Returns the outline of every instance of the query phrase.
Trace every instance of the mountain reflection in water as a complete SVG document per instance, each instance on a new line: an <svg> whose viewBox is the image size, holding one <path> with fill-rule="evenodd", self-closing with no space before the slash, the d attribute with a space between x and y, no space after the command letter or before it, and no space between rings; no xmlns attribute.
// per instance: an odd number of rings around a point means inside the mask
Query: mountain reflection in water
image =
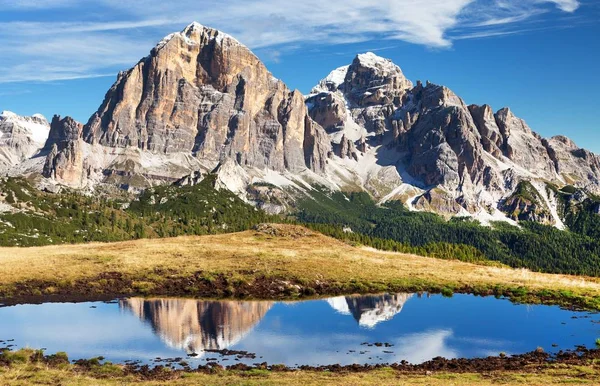
<svg viewBox="0 0 600 386"><path fill-rule="evenodd" d="M458 294L449 299L440 295L422 296L401 293L381 295L351 296L294 302L211 301L187 299L125 299L118 302L54 303L0 307L0 343L9 341L17 347L46 347L49 353L65 351L75 359L102 356L115 363L133 360L146 364L162 363L163 358L180 358L184 353L195 354L185 359L192 365L205 363L209 358L223 364L242 363L250 365L259 360L269 363L282 363L289 366L304 365L393 363L406 360L412 363L421 363L438 356L449 358L485 357L503 352L507 354L528 352L540 347L552 353L582 345L593 347L600 332L600 315L566 310L557 307L516 305L502 299ZM209 353L205 351L225 349L256 354L242 358L232 353Z"/></svg>
<svg viewBox="0 0 600 386"><path fill-rule="evenodd" d="M207 350L220 350L228 348L238 343L259 323L274 304L274 302L244 301L208 301L188 299L153 299L131 298L120 300L120 307L131 312L140 319L150 324L153 330L169 347L184 350L188 353L197 353ZM339 313L353 316L361 326L372 328L380 322L389 320L401 311L404 304L412 294L395 294L339 297L326 300Z"/></svg>
<svg viewBox="0 0 600 386"><path fill-rule="evenodd" d="M224 301L204 301L189 299L150 299L133 298L120 300L120 308L129 310L139 318L149 323L157 335L170 347L184 350L189 353L196 353L207 349L218 350L227 348L237 343L260 322L267 312L272 306L274 302Z"/></svg>
<svg viewBox="0 0 600 386"><path fill-rule="evenodd" d="M374 328L378 323L390 320L396 315L401 312L405 302L413 296L413 294L400 293L398 294L372 295L362 296L351 296L331 298L327 300L330 306L339 313L346 315L352 315L361 327Z"/></svg>

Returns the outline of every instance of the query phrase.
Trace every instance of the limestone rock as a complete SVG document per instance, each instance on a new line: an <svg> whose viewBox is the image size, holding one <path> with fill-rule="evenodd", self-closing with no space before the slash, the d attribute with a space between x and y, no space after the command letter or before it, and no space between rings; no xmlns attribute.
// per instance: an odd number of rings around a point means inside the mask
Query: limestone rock
<svg viewBox="0 0 600 386"><path fill-rule="evenodd" d="M508 214L510 219L522 221L534 221L549 225L555 225L556 223L553 217L550 209L544 199L539 192L530 182L522 181L513 194L504 201L501 205L501 210Z"/></svg>
<svg viewBox="0 0 600 386"><path fill-rule="evenodd" d="M596 194L600 193L600 156L589 151L578 147L573 141L564 136L555 136L546 141L545 145L551 158L555 165L557 173L563 178L566 184L574 185L580 188L584 188Z"/></svg>
<svg viewBox="0 0 600 386"><path fill-rule="evenodd" d="M48 152L42 173L44 177L56 180L66 185L77 187L81 186L84 181L84 161L83 146L81 137L83 125L69 117L61 118L55 115L53 118L48 139L44 147L44 151Z"/></svg>
<svg viewBox="0 0 600 386"><path fill-rule="evenodd" d="M175 182L175 185L180 186L194 186L199 184L204 178L204 174L200 171L195 171L189 175L183 177Z"/></svg>
<svg viewBox="0 0 600 386"><path fill-rule="evenodd" d="M484 150L491 154L497 158L501 157L503 154L504 143L505 139L502 135L496 122L492 108L488 105L479 106L475 105L470 105L468 107L477 128L481 136L481 140Z"/></svg>
<svg viewBox="0 0 600 386"><path fill-rule="evenodd" d="M85 142L112 147L134 147L156 153L192 153L201 160L217 163L226 158L234 159L242 166L299 172L307 168L322 172L327 154L330 149L329 142L321 140L323 130L310 119L301 94L297 91L291 91L280 81L274 78L258 58L247 48L231 37L219 31L193 23L182 31L168 36L131 70L120 74L117 81L108 92L102 105L84 128Z"/></svg>
<svg viewBox="0 0 600 386"><path fill-rule="evenodd" d="M424 211L435 212L447 216L455 215L461 211L462 207L458 201L450 194L439 188L435 188L428 191L424 194L416 199L413 204L415 209Z"/></svg>
<svg viewBox="0 0 600 386"><path fill-rule="evenodd" d="M18 164L30 158L40 151L46 140L50 127L46 119L41 115L37 114L30 117L24 117L8 111L3 111L0 115L0 169L5 169Z"/></svg>
<svg viewBox="0 0 600 386"><path fill-rule="evenodd" d="M542 138L536 133L531 130L523 120L515 116L509 108L503 108L495 114L496 123L504 139L504 153L508 159L526 170L534 171L539 176L553 181L556 177L556 173L555 166L549 155L547 150L543 143Z"/></svg>
<svg viewBox="0 0 600 386"><path fill-rule="evenodd" d="M364 107L371 105L376 105L399 104L407 89L412 88L412 83L405 77L400 68L388 59L382 58L370 52L357 55L353 62L349 67L342 88L343 92L347 95L349 100L359 106Z"/></svg>
<svg viewBox="0 0 600 386"><path fill-rule="evenodd" d="M341 140L339 145L337 146L336 153L340 158L352 158L356 160L358 159L357 150L353 142L345 137L344 135Z"/></svg>

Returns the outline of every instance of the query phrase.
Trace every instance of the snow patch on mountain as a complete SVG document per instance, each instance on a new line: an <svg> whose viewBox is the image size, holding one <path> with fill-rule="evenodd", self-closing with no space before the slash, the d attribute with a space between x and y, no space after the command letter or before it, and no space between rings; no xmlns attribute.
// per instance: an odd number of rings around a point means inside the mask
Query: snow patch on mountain
<svg viewBox="0 0 600 386"><path fill-rule="evenodd" d="M326 300L329 305L338 313L344 315L351 315L348 304L345 297L343 296L339 296L341 297L330 298Z"/></svg>
<svg viewBox="0 0 600 386"><path fill-rule="evenodd" d="M20 116L10 111L3 111L0 114L0 122L8 123L12 123L25 130L27 135L37 144L44 144L47 139L50 130L49 123L43 115L39 114L35 114L30 117ZM8 135L0 130L0 135L7 137Z"/></svg>
<svg viewBox="0 0 600 386"><path fill-rule="evenodd" d="M317 94L324 92L333 92L339 89L339 88L344 82L348 72L349 64L338 68L334 70L325 78L320 81L318 85L313 88L307 98L309 98Z"/></svg>
<svg viewBox="0 0 600 386"><path fill-rule="evenodd" d="M214 34L210 35L211 39L215 40L218 44L222 44L226 39L230 44L237 45L241 45L241 43L230 35L220 31L212 29L197 22L193 22L180 32L170 34L165 37L156 45L155 49L158 50L162 49L167 44L176 37L182 39L187 45L198 45L201 43L193 39L193 34L198 33L204 30L209 30L214 31Z"/></svg>
<svg viewBox="0 0 600 386"><path fill-rule="evenodd" d="M545 182L537 180L532 180L531 183L534 188L538 191L544 202L549 209L552 217L554 221L554 226L558 229L562 230L566 229L566 225L563 222L558 213L558 205L557 200L555 196L550 197L547 187Z"/></svg>
<svg viewBox="0 0 600 386"><path fill-rule="evenodd" d="M358 60L362 66L376 69L381 71L392 72L400 70L400 67L395 64L389 59L384 58L377 55L372 52L368 52L361 54L357 55Z"/></svg>

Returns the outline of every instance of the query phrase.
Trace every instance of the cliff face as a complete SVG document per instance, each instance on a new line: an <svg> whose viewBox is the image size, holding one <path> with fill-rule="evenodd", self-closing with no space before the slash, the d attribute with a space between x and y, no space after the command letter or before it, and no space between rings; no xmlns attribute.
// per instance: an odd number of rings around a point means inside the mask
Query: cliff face
<svg viewBox="0 0 600 386"><path fill-rule="evenodd" d="M284 83L274 78L259 59L246 47L222 32L193 23L181 32L168 36L131 70L120 74L118 80L108 92L102 105L84 128L85 142L112 147L137 147L142 150L161 153L189 152L202 159L218 162L226 158L235 159L240 165L284 171L299 172L307 168L322 172L329 147L328 141L321 134L321 128L308 118L303 96L297 91L290 91Z"/></svg>
<svg viewBox="0 0 600 386"><path fill-rule="evenodd" d="M61 181L67 185L76 186L82 185L84 178L84 159L81 136L82 135L83 125L68 117L61 119L60 116L54 116L51 125L48 139L44 147L43 151L48 152L42 173L44 177Z"/></svg>
<svg viewBox="0 0 600 386"><path fill-rule="evenodd" d="M300 173L307 170L322 174L331 146L324 130L310 118L301 93L289 90L283 82L274 78L259 59L246 47L222 32L193 23L181 32L169 35L156 46L149 55L128 71L120 73L116 82L106 94L104 102L83 128L78 139L69 135L74 131L66 125L60 126L65 132L53 131L45 147L50 153L44 171L44 176L55 178L58 182L73 185L75 181L74 174L89 174L93 183L100 181L111 182L127 187L133 184L141 188L158 182L173 181L198 170L209 171L228 160L234 160L240 167L294 173ZM84 164L90 170L75 172ZM73 143L69 145L60 145L65 139ZM59 144L53 152L53 144ZM65 175L64 169L72 170Z"/></svg>

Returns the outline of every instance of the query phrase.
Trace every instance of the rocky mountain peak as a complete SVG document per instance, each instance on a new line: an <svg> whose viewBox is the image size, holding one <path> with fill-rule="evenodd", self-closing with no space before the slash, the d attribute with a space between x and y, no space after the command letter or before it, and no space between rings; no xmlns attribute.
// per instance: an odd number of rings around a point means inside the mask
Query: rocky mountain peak
<svg viewBox="0 0 600 386"><path fill-rule="evenodd" d="M335 92L339 90L341 85L343 85L350 66L346 65L338 68L332 71L327 77L323 79L311 90L311 94L316 94L326 92Z"/></svg>
<svg viewBox="0 0 600 386"><path fill-rule="evenodd" d="M399 66L398 66L389 59L381 57L371 52L367 52L356 56L349 68L349 72L369 71L376 77L383 79L390 77L400 77L406 79Z"/></svg>
<svg viewBox="0 0 600 386"><path fill-rule="evenodd" d="M557 186L569 184L594 192L600 191L600 157L577 146L566 137L542 138L507 107L494 112L489 105L468 105L448 87L428 82L412 84L397 65L372 53L358 54L350 64L334 70L316 85L307 99L275 78L251 50L225 33L193 22L182 30L166 37L130 70L122 72L106 95L103 103L85 126L69 118L54 117L50 126L41 116L21 117L9 112L0 114L0 166L13 165L37 153L42 145L33 143L31 125L45 126L48 139L43 150L48 154L42 174L59 182L79 187L94 186L102 181L135 191L158 183L176 182L195 184L209 172L217 174L215 187L233 191L241 197L247 197L256 181L286 181L280 186L293 186L295 179L325 183L333 189L364 189L381 201L400 199L413 209L434 211L450 215L486 213L492 217L522 181L530 181L550 209L554 206L542 185L549 181ZM253 198L275 193L255 190ZM278 202L288 203L296 198L277 198ZM287 193L283 187L276 192L282 197Z"/></svg>
<svg viewBox="0 0 600 386"><path fill-rule="evenodd" d="M563 145L567 148L574 150L579 149L575 142L569 138L563 135L558 135L550 138L551 143L552 142L557 142Z"/></svg>
<svg viewBox="0 0 600 386"><path fill-rule="evenodd" d="M371 52L357 55L352 63L348 68L344 83L343 90L352 101L360 106L396 102L396 104L400 103L400 97L409 89L413 87L412 83L404 75L401 69L390 60L378 56Z"/></svg>
<svg viewBox="0 0 600 386"><path fill-rule="evenodd" d="M206 173L229 158L242 168L269 169L279 172L290 171L296 173L309 169L315 172L323 172L326 159L331 147L323 128L310 119L303 97L299 92L288 89L284 83L274 78L261 61L246 47L225 33L193 22L181 31L167 36L144 58L129 70L121 73L115 83L107 93L101 106L82 129L81 139L112 156L108 157L94 157L95 175L130 175L133 170L147 170L150 165L153 173L143 179L176 180L200 168ZM64 132L73 133L80 129L71 122L56 123ZM69 146L70 155L61 160L80 160L74 153L82 146ZM64 140L60 135L55 135L51 142ZM62 146L58 146L53 156L58 158ZM49 170L44 174L57 176L61 174ZM58 164L51 159L46 165Z"/></svg>
<svg viewBox="0 0 600 386"><path fill-rule="evenodd" d="M70 141L75 141L80 138L83 130L83 124L79 123L69 116L62 118L58 115L54 115L50 127L49 134L44 147L44 150L50 150L55 143L60 148L64 147L65 144Z"/></svg>
<svg viewBox="0 0 600 386"><path fill-rule="evenodd" d="M10 111L3 111L0 114L0 167L11 167L35 155L44 144L49 132L49 124L45 117L40 114L36 114L29 117L19 115Z"/></svg>
<svg viewBox="0 0 600 386"><path fill-rule="evenodd" d="M410 92L414 97L415 102L418 102L422 108L433 108L441 106L447 107L452 106L458 106L462 108L467 108L463 100L451 90L447 86L439 85L429 82L428 81L424 87L420 81L415 88Z"/></svg>
<svg viewBox="0 0 600 386"><path fill-rule="evenodd" d="M31 140L36 143L44 143L47 137L49 124L45 117L40 114L35 114L31 116L22 116L10 111L2 111L0 114L0 122L5 124L5 129L10 124L12 128L16 129L17 127L23 130L26 135L28 135Z"/></svg>

